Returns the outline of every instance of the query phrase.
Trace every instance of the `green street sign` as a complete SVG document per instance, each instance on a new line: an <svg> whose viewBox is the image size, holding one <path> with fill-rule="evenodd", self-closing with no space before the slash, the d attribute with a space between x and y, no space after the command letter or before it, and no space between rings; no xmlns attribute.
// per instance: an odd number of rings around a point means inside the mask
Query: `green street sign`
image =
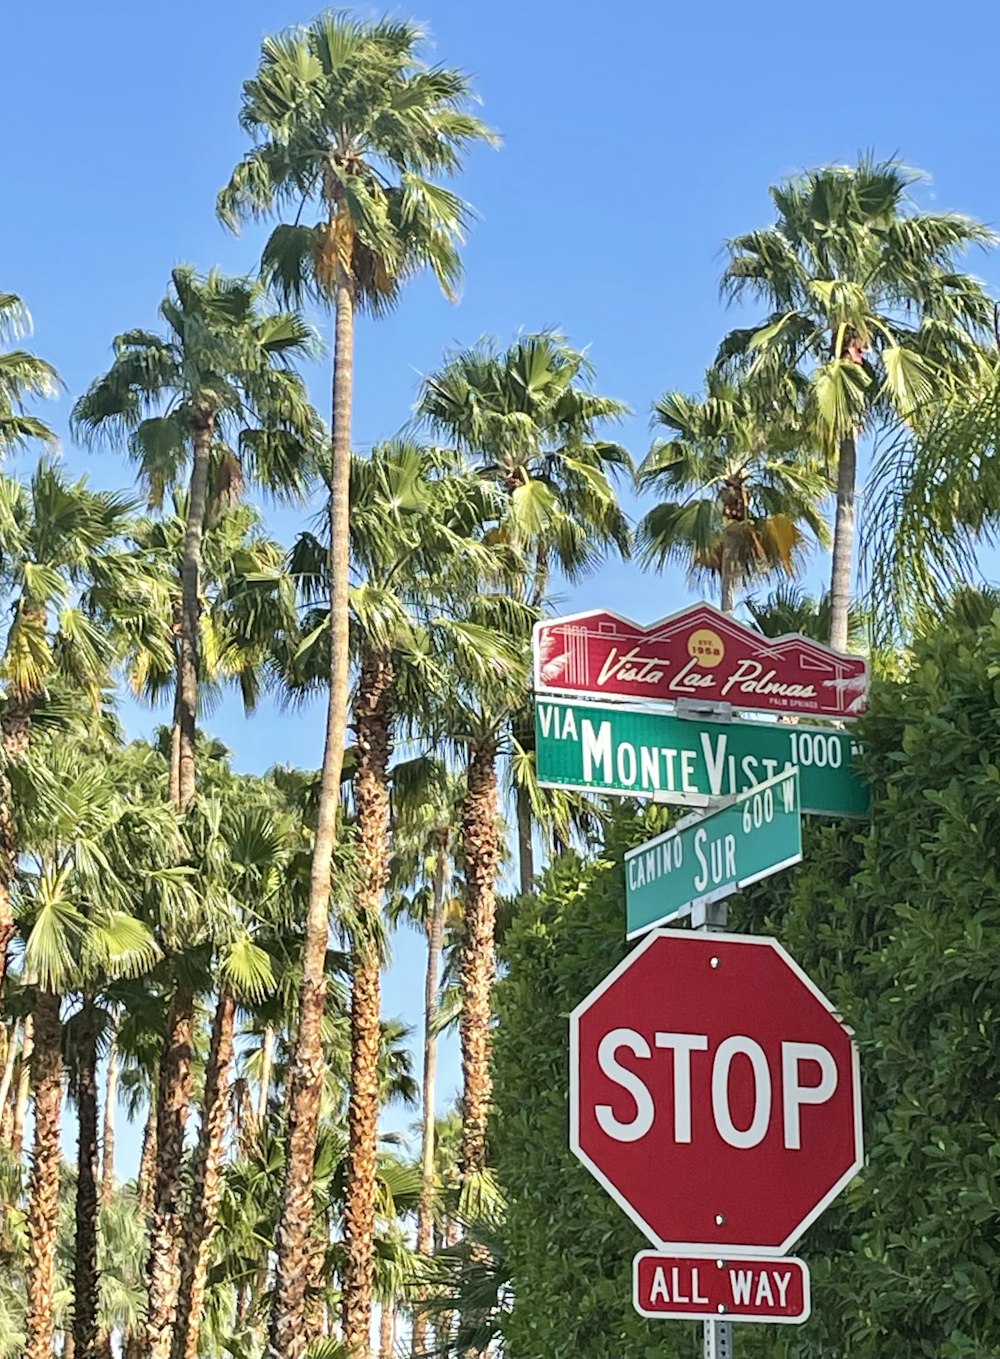
<svg viewBox="0 0 1000 1359"><path fill-rule="evenodd" d="M623 705L549 699L536 701L536 753L538 780L542 785L701 806L741 793L793 765L799 768L802 812L825 815L864 817L869 811L869 789L855 768L856 749L850 733L841 730L753 720L722 722Z"/></svg>
<svg viewBox="0 0 1000 1359"><path fill-rule="evenodd" d="M686 818L672 829L625 854L627 933L628 939L689 914L696 904L713 902L802 860L801 822L797 768L793 767L751 788L717 811Z"/></svg>

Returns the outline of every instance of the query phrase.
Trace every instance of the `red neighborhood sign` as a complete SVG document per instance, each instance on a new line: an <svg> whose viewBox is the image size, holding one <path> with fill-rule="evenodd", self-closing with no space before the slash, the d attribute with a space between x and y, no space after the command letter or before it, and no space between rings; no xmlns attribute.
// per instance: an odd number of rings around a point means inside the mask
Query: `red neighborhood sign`
<svg viewBox="0 0 1000 1359"><path fill-rule="evenodd" d="M608 610L596 610L537 623L534 632L535 691L670 702L688 698L729 704L736 708L839 718L857 718L865 709L868 684L867 665L861 657L844 655L796 633L778 638L765 637L704 602L645 627Z"/></svg>
<svg viewBox="0 0 1000 1359"><path fill-rule="evenodd" d="M863 1160L858 1056L849 1031L833 1013L831 1004L778 943L771 938L665 930L651 932L570 1015L570 1147L658 1250L718 1255L783 1255L861 1168Z"/></svg>
<svg viewBox="0 0 1000 1359"><path fill-rule="evenodd" d="M633 1262L633 1303L641 1316L661 1318L802 1323L810 1314L810 1280L806 1264L797 1258L731 1258L673 1256L648 1251L637 1254Z"/></svg>

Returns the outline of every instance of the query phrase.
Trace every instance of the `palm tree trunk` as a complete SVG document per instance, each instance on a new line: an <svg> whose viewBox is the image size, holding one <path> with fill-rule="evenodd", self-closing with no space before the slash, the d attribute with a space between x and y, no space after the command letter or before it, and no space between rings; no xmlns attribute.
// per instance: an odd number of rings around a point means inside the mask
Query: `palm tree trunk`
<svg viewBox="0 0 1000 1359"><path fill-rule="evenodd" d="M855 532L855 500L857 455L856 440L853 433L841 441L838 460L835 520L831 575L831 619L830 646L841 652L847 651L849 613L851 596L853 547Z"/></svg>
<svg viewBox="0 0 1000 1359"><path fill-rule="evenodd" d="M28 1280L24 1359L51 1359L53 1349L56 1248L61 1148L62 1067L60 1011L60 997L52 991L38 990L34 1010L34 1046L31 1065L31 1081L34 1105L35 1128L28 1202Z"/></svg>
<svg viewBox="0 0 1000 1359"><path fill-rule="evenodd" d="M500 858L496 761L496 737L473 744L469 763L467 790L462 813L462 839L466 881L465 934L461 963L462 1006L460 1024L463 1083L460 1171L464 1180L485 1168L487 1158L487 1122L492 1088L490 1061L491 998L495 972L495 921L496 883Z"/></svg>
<svg viewBox="0 0 1000 1359"><path fill-rule="evenodd" d="M195 426L193 463L184 538L182 566L182 622L178 694L180 742L178 764L178 802L182 809L189 805L195 795L195 747L198 681L200 593L204 524L207 502L213 423L212 415L201 414Z"/></svg>
<svg viewBox="0 0 1000 1359"><path fill-rule="evenodd" d="M156 1168L158 1162L157 1151L157 1112L155 1104L151 1104L145 1124L136 1188L138 1212L143 1223L149 1223L152 1212L155 1194Z"/></svg>
<svg viewBox="0 0 1000 1359"><path fill-rule="evenodd" d="M101 1174L101 1205L107 1208L112 1202L115 1186L115 1143L118 1083L119 1079L120 1061L117 1047L113 1034L107 1061L103 1126Z"/></svg>
<svg viewBox="0 0 1000 1359"><path fill-rule="evenodd" d="M518 845L519 889L522 895L529 894L533 890L534 880L533 829L530 797L527 790L519 785L515 791Z"/></svg>
<svg viewBox="0 0 1000 1359"><path fill-rule="evenodd" d="M262 1036L260 1080L256 1108L256 1116L258 1125L263 1125L267 1117L269 1096L273 1069L275 1041L275 1033L273 1025L267 1024Z"/></svg>
<svg viewBox="0 0 1000 1359"><path fill-rule="evenodd" d="M394 1351L395 1323L395 1310L392 1304L382 1303L380 1310L380 1336L379 1345L380 1359L392 1359Z"/></svg>
<svg viewBox="0 0 1000 1359"><path fill-rule="evenodd" d="M9 949L16 930L11 897L11 888L17 863L18 850L10 784L5 775L0 770L0 997L5 983ZM31 726L31 708L27 704L11 700L1 721L3 756L5 763L23 759L28 750Z"/></svg>
<svg viewBox="0 0 1000 1359"><path fill-rule="evenodd" d="M172 1347L172 1359L197 1359L201 1324L203 1317L212 1238L216 1224L216 1213L222 1186L224 1139L228 1109L228 1095L233 1063L236 1005L232 991L223 983L214 1013L205 1082L204 1104L198 1148L195 1160L190 1214L186 1223L177 1311Z"/></svg>
<svg viewBox="0 0 1000 1359"><path fill-rule="evenodd" d="M176 663L175 684L175 694L171 730L170 758L168 790L169 801L174 805L180 805L181 701L181 676L180 655L178 650Z"/></svg>
<svg viewBox="0 0 1000 1359"><path fill-rule="evenodd" d="M721 548L719 577L720 583L720 605L722 612L729 614L733 613L735 605L735 583L732 556L724 529Z"/></svg>
<svg viewBox="0 0 1000 1359"><path fill-rule="evenodd" d="M10 1146L15 1160L19 1160L22 1152L24 1128L31 1083L31 1070L33 1061L35 1020L33 1012L25 1018L17 1089L15 1100Z"/></svg>
<svg viewBox="0 0 1000 1359"><path fill-rule="evenodd" d="M435 1191L435 1175L434 1171L437 1037L436 1032L440 962L444 933L444 899L448 872L447 847L449 831L445 829L436 831L436 850L431 915L427 922L427 949L424 992L421 1151L421 1186L416 1225L416 1249L427 1257L433 1251L433 1210ZM428 1352L428 1316L418 1301L413 1312L411 1352L416 1359Z"/></svg>
<svg viewBox="0 0 1000 1359"><path fill-rule="evenodd" d="M353 719L359 760L354 785L360 857L360 886L356 897L357 917L351 1010L351 1070L348 1121L348 1163L344 1213L345 1258L342 1297L342 1317L345 1346L362 1359L369 1355L373 1284L379 1100L379 1063L381 1031L379 923L389 866L389 812L388 768L391 751L393 668L389 654L367 652L362 656L359 690Z"/></svg>
<svg viewBox="0 0 1000 1359"><path fill-rule="evenodd" d="M330 687L318 814L312 861L299 1007L299 1024L291 1062L286 1141L286 1165L276 1238L277 1266L269 1338L274 1359L299 1359L305 1350L305 1285L313 1210L312 1184L321 1096L325 1071L321 1040L326 988L325 967L329 930L329 901L347 718L349 667L349 493L353 367L354 296L352 282L344 269L339 266L336 284L336 326L333 379L333 430L329 504L331 611L330 644Z"/></svg>
<svg viewBox="0 0 1000 1359"><path fill-rule="evenodd" d="M169 1359L180 1280L179 1257L183 1224L181 1182L184 1135L190 1097L194 1018L194 995L186 983L178 982L168 1015L166 1047L160 1063L157 1111L157 1155L148 1265L148 1299L146 1341L148 1359Z"/></svg>
<svg viewBox="0 0 1000 1359"><path fill-rule="evenodd" d="M96 1359L99 1279L98 1268L98 1094L97 1071L97 1018L93 997L85 996L80 1014L77 1089L78 1125L78 1172L75 1211L74 1305L72 1334L76 1359Z"/></svg>
<svg viewBox="0 0 1000 1359"><path fill-rule="evenodd" d="M9 1145L9 1136L12 1123L10 1103L11 1089L14 1069L21 1043L21 1024L15 1020L10 1027L7 1040L7 1047L2 1074L0 1078L0 1141Z"/></svg>

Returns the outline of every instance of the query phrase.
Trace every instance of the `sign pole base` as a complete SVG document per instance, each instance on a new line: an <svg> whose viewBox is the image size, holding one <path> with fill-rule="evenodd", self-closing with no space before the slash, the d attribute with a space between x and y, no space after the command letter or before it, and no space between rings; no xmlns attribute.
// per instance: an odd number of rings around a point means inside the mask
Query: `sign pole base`
<svg viewBox="0 0 1000 1359"><path fill-rule="evenodd" d="M733 1347L732 1323L728 1321L713 1321L703 1322L703 1359L733 1359L734 1352Z"/></svg>
<svg viewBox="0 0 1000 1359"><path fill-rule="evenodd" d="M723 1320L703 1321L703 1359L734 1359L732 1322ZM728 924L728 901L721 901L701 903L692 916L692 927L703 932L724 931Z"/></svg>

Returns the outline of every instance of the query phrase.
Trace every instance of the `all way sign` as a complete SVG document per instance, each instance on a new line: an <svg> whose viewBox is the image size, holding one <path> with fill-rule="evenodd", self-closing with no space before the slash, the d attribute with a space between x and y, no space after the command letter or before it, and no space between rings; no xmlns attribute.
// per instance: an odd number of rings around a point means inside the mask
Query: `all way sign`
<svg viewBox="0 0 1000 1359"><path fill-rule="evenodd" d="M792 767L749 789L724 808L694 820L688 820L625 855L627 936L631 939L649 929L688 914L695 904L717 900L802 860L802 846L797 767Z"/></svg>
<svg viewBox="0 0 1000 1359"><path fill-rule="evenodd" d="M855 768L856 749L849 732L762 721L710 721L624 705L553 699L536 702L536 753L538 782L544 786L577 789L707 807L713 800L737 795L762 783L793 765L799 768L802 812L840 816L866 816L869 808L869 790Z"/></svg>
<svg viewBox="0 0 1000 1359"><path fill-rule="evenodd" d="M806 1263L794 1257L763 1259L744 1258L728 1260L718 1258L666 1255L653 1251L640 1252L633 1260L633 1300L636 1310L645 1317L660 1318L802 1323L810 1314L810 1279Z"/></svg>

